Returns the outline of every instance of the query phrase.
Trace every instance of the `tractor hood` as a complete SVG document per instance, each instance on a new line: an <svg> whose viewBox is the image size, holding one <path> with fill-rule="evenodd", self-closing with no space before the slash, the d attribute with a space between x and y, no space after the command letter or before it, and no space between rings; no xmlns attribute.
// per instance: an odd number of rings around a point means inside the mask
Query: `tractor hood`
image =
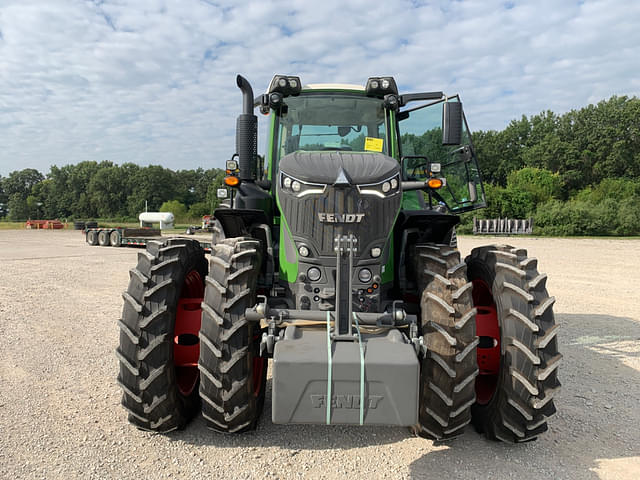
<svg viewBox="0 0 640 480"><path fill-rule="evenodd" d="M300 180L311 183L334 184L343 171L349 184L356 185L378 183L388 179L399 171L398 161L380 153L370 153L335 151L316 151L312 152L298 151L283 157L280 161L280 170Z"/></svg>

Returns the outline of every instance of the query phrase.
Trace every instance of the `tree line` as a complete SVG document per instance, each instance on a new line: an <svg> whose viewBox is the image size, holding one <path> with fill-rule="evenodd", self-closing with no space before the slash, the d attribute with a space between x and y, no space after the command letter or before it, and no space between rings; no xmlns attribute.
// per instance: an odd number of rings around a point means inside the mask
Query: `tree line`
<svg viewBox="0 0 640 480"><path fill-rule="evenodd" d="M472 216L522 218L534 217L535 234L564 235L640 235L640 98L615 95L607 100L559 115L549 111L512 121L504 130L476 131L472 137L485 185L488 210L463 215L462 231L469 230ZM0 217L7 215L12 220L44 218L78 219L101 218L118 220L137 218L147 202L149 211L159 210L168 201L179 218L197 218L212 211L218 204L216 190L223 185L224 171L219 169L172 170L157 166L142 167L131 163L116 165L111 162L87 161L61 167L52 166L46 176L33 169L15 171L5 178L0 177Z"/></svg>
<svg viewBox="0 0 640 480"><path fill-rule="evenodd" d="M74 165L52 166L46 176L34 169L25 169L12 172L6 177L0 177L0 216L6 215L10 220L19 221L29 219L55 218L66 219L91 219L134 220L146 207L150 211L159 211L167 201L180 210L176 215L176 219L197 218L212 211L218 206L217 189L223 185L224 171L220 169L172 170L156 165L143 167L130 163L116 165L109 161L86 161Z"/></svg>
<svg viewBox="0 0 640 480"><path fill-rule="evenodd" d="M480 131L473 134L473 140L485 183L488 210L475 213L485 217L534 218L534 233L546 235L640 235L640 98L615 97L559 116L550 111L512 121L503 131ZM467 214L464 219L467 227L473 214Z"/></svg>

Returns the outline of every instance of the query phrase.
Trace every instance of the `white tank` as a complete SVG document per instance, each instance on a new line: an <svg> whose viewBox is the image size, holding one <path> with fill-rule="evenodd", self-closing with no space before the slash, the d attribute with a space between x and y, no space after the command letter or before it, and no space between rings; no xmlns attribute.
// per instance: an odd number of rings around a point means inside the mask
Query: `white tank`
<svg viewBox="0 0 640 480"><path fill-rule="evenodd" d="M139 214L140 226L148 226L149 224L156 223L160 223L160 229L169 229L173 228L174 221L174 217L173 213L169 212L144 212Z"/></svg>

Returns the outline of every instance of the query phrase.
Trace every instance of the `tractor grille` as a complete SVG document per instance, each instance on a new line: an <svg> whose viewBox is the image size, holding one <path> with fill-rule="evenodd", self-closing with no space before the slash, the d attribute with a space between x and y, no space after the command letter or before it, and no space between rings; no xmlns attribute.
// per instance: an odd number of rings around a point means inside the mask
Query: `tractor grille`
<svg viewBox="0 0 640 480"><path fill-rule="evenodd" d="M392 229L400 205L402 194L397 194L383 199L374 195L361 195L355 186L344 188L339 188L328 186L323 194L313 194L298 198L280 191L280 203L282 212L295 239L303 239L308 242L323 256L334 256L334 238L339 235L354 234L359 242L359 253L368 251L375 245L382 246ZM337 214L365 214L360 223L329 223L321 222L318 213Z"/></svg>

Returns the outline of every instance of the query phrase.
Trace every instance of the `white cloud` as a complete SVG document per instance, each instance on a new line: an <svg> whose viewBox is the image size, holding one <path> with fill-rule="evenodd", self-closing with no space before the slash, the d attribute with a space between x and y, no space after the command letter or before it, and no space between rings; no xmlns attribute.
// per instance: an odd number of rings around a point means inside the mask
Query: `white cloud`
<svg viewBox="0 0 640 480"><path fill-rule="evenodd" d="M577 2L537 1L374 2L325 0L314 5L299 0L246 2L224 1L33 1L4 1L0 7L0 174L31 166L47 173L50 165L107 159L119 163L160 164L170 168L221 167L234 151L235 118L241 107L241 95L233 79L238 72L250 79L257 94L267 86L274 73L299 74L304 82L340 82L363 83L369 75L394 74L402 91L437 90L461 93L472 129L501 129L512 119L550 109L559 113L618 94L638 95L640 80L635 56L640 46L640 2L630 2L622 9L614 0Z"/></svg>

